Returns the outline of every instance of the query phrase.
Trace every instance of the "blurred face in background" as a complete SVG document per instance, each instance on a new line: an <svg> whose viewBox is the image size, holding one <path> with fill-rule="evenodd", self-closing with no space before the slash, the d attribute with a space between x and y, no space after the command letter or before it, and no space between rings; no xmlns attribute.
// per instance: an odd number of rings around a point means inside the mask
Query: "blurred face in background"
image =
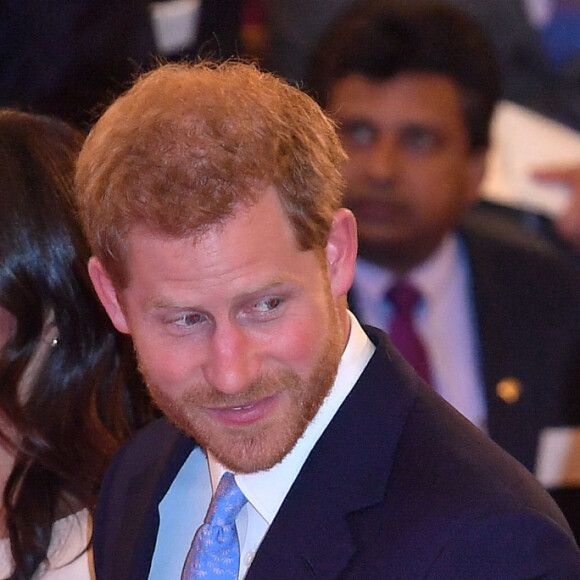
<svg viewBox="0 0 580 580"><path fill-rule="evenodd" d="M470 150L468 132L464 119L460 90L450 78L432 73L405 72L387 80L377 80L354 74L338 80L329 93L328 110L339 123L341 137L349 158L344 167L347 189L345 205L351 209L357 218L359 236L359 255L402 274L429 258L447 233L455 228L464 210L477 199L478 189L484 171L484 152Z"/></svg>

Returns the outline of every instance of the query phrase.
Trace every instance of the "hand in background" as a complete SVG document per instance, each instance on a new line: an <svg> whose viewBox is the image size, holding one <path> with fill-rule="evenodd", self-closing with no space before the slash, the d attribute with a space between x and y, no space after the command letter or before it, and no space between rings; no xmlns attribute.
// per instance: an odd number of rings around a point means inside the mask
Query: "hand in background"
<svg viewBox="0 0 580 580"><path fill-rule="evenodd" d="M544 181L560 182L566 185L570 188L570 203L565 212L554 221L558 233L573 246L576 250L580 251L580 163L576 165L562 166L558 167L554 166L538 169L533 172L534 178Z"/></svg>

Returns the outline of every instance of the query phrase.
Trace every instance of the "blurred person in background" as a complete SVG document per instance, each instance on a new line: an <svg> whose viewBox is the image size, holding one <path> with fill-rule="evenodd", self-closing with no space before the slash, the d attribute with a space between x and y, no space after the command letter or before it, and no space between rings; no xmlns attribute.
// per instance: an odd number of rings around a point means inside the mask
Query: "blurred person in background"
<svg viewBox="0 0 580 580"><path fill-rule="evenodd" d="M502 81L502 97L523 105L580 131L580 2L575 0L444 0L463 10L476 20L487 35L498 57ZM302 83L306 81L313 51L320 39L330 28L334 20L357 0L263 0L266 10L266 20L269 33L268 64L271 69L291 81ZM412 4L416 0L404 0Z"/></svg>
<svg viewBox="0 0 580 580"><path fill-rule="evenodd" d="M358 219L359 251L353 286L349 295L351 308L364 322L385 329L403 353L443 397L530 470L536 470L540 437L549 427L580 425L580 283L578 273L554 247L487 208L477 207L480 181L484 172L491 114L499 94L498 68L486 38L474 21L452 6L439 2L363 0L344 13L318 47L309 84L322 104L338 123L339 133L349 158L342 167L347 184L345 202ZM580 532L580 505L577 488L554 491L578 536ZM413 331L413 344L396 338L402 318Z"/></svg>
<svg viewBox="0 0 580 580"><path fill-rule="evenodd" d="M74 164L83 136L60 120L5 109L0 111L0 488L2 500L0 514L0 577L16 580L34 578L83 580L90 578L90 517L106 465L122 441L149 418L149 403L137 377L131 346L114 330L95 295L86 270L88 249L75 220L71 192Z"/></svg>
<svg viewBox="0 0 580 580"><path fill-rule="evenodd" d="M488 36L499 61L501 78L501 96L579 131L580 127L580 1L574 0L445 0L463 10L476 20ZM351 6L355 0L264 0L266 11L266 28L268 35L264 60L269 69L302 86L306 83L313 50L336 18ZM564 212L552 220L530 212L505 210L505 215L544 235L552 241L576 252L580 251L580 159L578 164L540 165L532 173L539 181L564 183L570 190L571 202ZM404 0L411 4L416 0Z"/></svg>

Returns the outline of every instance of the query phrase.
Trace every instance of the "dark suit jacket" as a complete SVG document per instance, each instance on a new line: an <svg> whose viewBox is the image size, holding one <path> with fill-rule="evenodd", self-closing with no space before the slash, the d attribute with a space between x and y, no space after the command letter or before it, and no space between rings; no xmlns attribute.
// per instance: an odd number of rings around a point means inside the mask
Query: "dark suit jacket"
<svg viewBox="0 0 580 580"><path fill-rule="evenodd" d="M543 240L527 234L490 208L476 208L465 217L459 231L467 250L472 284L472 295L480 347L480 362L488 414L488 429L490 437L533 472L535 467L540 433L546 426L580 425L580 288L577 269ZM561 489L553 493L569 520L576 534L580 538L580 495L577 490ZM520 397L516 400L503 399L498 386L503 379L515 378L520 388ZM351 308L356 312L356 304L351 303Z"/></svg>
<svg viewBox="0 0 580 580"><path fill-rule="evenodd" d="M149 11L149 0L0 0L0 106L9 106L58 116L84 129L94 121L98 112L129 85L136 73L150 64L155 50Z"/></svg>
<svg viewBox="0 0 580 580"><path fill-rule="evenodd" d="M580 555L560 511L529 473L423 384L395 352L382 332L366 329L378 348L360 379L312 451L289 492L258 551L246 578L250 580L299 580L305 578L399 580L425 578L437 579L580 578ZM119 453L106 477L95 521L95 557L98 580L138 580L147 578L158 527L157 506L194 444L163 419L142 431Z"/></svg>

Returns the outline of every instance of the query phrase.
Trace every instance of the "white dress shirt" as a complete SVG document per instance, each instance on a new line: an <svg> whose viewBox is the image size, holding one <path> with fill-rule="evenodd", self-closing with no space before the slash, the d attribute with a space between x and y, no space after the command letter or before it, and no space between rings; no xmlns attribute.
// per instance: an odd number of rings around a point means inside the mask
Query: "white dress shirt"
<svg viewBox="0 0 580 580"><path fill-rule="evenodd" d="M341 360L334 384L315 417L290 453L279 463L268 470L250 474L236 474L235 479L248 501L236 520L240 544L240 580L244 577L261 542L304 463L316 443L353 387L369 361L375 349L355 318L349 313L351 326L349 339ZM159 506L160 525L149 578L153 580L179 579L185 559L195 532L202 523L212 496L225 469L210 453L207 458L201 448L196 447L185 462Z"/></svg>

